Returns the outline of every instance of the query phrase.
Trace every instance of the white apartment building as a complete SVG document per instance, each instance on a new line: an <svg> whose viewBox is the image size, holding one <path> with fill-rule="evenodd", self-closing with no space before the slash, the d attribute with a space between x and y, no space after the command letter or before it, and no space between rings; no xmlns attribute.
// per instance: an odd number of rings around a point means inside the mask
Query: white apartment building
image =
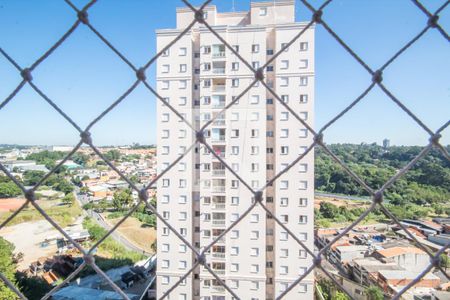
<svg viewBox="0 0 450 300"><path fill-rule="evenodd" d="M216 119L205 131L206 141L255 191L264 186L266 182L292 162L312 144L313 139L306 129L259 81L234 105ZM197 24L157 60L157 92L168 102L197 130L215 116L254 80L254 75L243 62L203 25ZM252 193L203 146L196 146L157 182L157 210L181 235L200 251L245 213L252 204ZM312 259L299 244L257 204L254 209L210 249L206 256L207 263L226 283L240 299L259 300L274 299L312 265ZM267 2L252 2L250 12L219 13L214 5L205 7L204 16L207 22L246 60L256 68L260 67L305 27L307 23L295 22L294 0L278 0ZM312 151L263 192L263 204L301 240L313 250L314 155ZM314 28L311 27L273 62L264 70L265 80L294 112L312 126L314 98ZM195 262L195 254L159 219L157 229L157 293L159 298L190 270ZM196 140L195 133L166 105L159 101L157 109L158 123L157 137L158 169L159 173L191 147ZM196 268L170 295L170 300L218 300L233 299L232 295L221 286L202 265ZM188 8L177 8L177 29L157 30L157 51L161 50L193 21L193 12ZM313 299L314 274L310 274L284 297L289 300Z"/></svg>

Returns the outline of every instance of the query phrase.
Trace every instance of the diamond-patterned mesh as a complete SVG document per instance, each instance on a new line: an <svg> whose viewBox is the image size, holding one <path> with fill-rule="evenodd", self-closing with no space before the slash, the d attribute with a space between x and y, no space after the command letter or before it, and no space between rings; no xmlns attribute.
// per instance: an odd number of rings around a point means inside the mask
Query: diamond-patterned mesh
<svg viewBox="0 0 450 300"><path fill-rule="evenodd" d="M30 204L80 251L84 257L84 262L68 277L60 284L51 290L43 299L48 298L76 276L88 264L118 293L125 299L129 299L125 293L98 267L92 254L95 248L101 243L142 203L181 240L191 249L197 258L191 269L172 286L160 299L166 298L197 266L202 265L234 298L241 299L207 263L204 255L213 245L242 220L257 206L262 207L313 259L312 266L275 299L281 299L317 267L353 300L348 291L321 264L323 254L338 240L360 223L369 213L378 208L407 234L430 258L430 264L418 276L395 295L392 299L398 299L409 289L421 280L431 269L439 268L450 281L449 275L439 266L439 256L450 247L450 242L440 249L436 254L432 253L415 238L408 230L383 204L383 194L399 177L403 176L416 162L427 154L433 147L439 150L446 159L450 160L449 154L439 141L441 132L449 126L449 120L435 132L430 129L395 96L383 82L383 74L387 67L430 30L437 30L448 43L449 36L438 22L439 16L446 8L450 1L445 1L433 14L417 0L410 0L427 18L423 29L399 50L383 65L378 69L374 70L329 26L323 16L326 7L332 0L325 1L319 8L314 8L307 0L300 0L311 11L311 21L261 67L256 70L203 19L203 10L212 0L205 1L202 6L196 8L186 0L181 1L194 12L195 19L170 43L141 67L136 67L89 22L88 9L97 2L93 0L80 10L69 0L64 1L77 13L77 20L56 43L29 67L22 67L0 47L0 52L20 73L22 80L14 90L0 104L0 109L4 108L20 91L27 84L73 126L80 134L80 140L73 150L38 183L28 191L1 163L0 168L25 194L26 202L0 225L0 230L29 204ZM282 222L263 204L262 194L267 187L293 166L304 158L315 147L320 147L372 196L372 205L357 219L336 236L316 254L310 249ZM203 132L220 115L236 103L258 81L315 137L308 149L278 174L271 179L261 189L255 190L219 156L205 140ZM295 42L313 23L323 27L345 50L355 60L373 77L364 92L319 130L315 131L287 105L265 81L263 71L272 62L287 48ZM205 124L198 131L148 83L145 73L151 64L193 27L196 23L200 23L218 38L254 75L254 81L219 113ZM255 200L246 211L226 230L200 251L188 241L160 215L148 200L147 190L151 187L197 145L203 144L254 196ZM122 101L139 85L143 85L196 133L196 142L192 145L160 174L141 190L108 160L94 144L89 130ZM36 203L35 190L66 162L83 144L87 145L111 168L139 194L139 201L121 221L89 249L85 249L75 241ZM401 169L378 190L374 190L337 157L324 142L324 131L349 111L369 93L376 85L430 136L429 143L414 159ZM83 130L42 90L34 83L32 73L40 65L81 26L85 26L117 55L136 75L136 81L118 98ZM26 299L20 292L1 272L0 278L19 298Z"/></svg>

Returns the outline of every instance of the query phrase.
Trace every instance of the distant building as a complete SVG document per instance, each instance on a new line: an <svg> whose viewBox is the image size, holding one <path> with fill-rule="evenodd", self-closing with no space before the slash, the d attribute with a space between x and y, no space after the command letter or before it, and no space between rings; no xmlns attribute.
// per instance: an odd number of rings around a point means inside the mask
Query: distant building
<svg viewBox="0 0 450 300"><path fill-rule="evenodd" d="M385 149L390 147L390 140L388 139L384 139L383 142L383 148L385 148Z"/></svg>

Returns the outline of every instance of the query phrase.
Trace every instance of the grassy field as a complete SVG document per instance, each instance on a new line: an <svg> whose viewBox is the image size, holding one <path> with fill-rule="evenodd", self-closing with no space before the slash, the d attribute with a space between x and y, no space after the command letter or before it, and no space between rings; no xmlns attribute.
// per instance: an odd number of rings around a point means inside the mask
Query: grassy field
<svg viewBox="0 0 450 300"><path fill-rule="evenodd" d="M70 206L61 204L61 200L37 200L37 204L56 222L62 227L65 227L71 224L75 221L77 217L81 215L82 209L75 200L74 205ZM32 205L28 204L29 205L16 216L7 224L9 226L25 222L29 222L34 221L43 220L44 218ZM2 222L10 216L14 212L8 211L10 212L0 212L0 222Z"/></svg>
<svg viewBox="0 0 450 300"><path fill-rule="evenodd" d="M129 217L118 227L117 231L132 243L146 251L152 253L151 245L152 245L156 238L156 232L154 228L143 226L145 225L134 217ZM121 220L121 218L111 219L104 218L112 225L114 225Z"/></svg>

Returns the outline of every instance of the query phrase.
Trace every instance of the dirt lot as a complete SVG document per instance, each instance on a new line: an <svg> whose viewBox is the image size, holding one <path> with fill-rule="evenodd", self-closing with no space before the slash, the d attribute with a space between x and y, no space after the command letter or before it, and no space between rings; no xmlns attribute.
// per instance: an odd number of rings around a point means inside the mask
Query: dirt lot
<svg viewBox="0 0 450 300"><path fill-rule="evenodd" d="M147 227L143 227L141 222L135 218L129 217L119 226L117 230L126 238L132 243L148 252L152 252L151 245L155 241L156 237L156 232L154 228ZM114 219L109 219L105 218L107 222L113 225L120 221L120 218Z"/></svg>
<svg viewBox="0 0 450 300"><path fill-rule="evenodd" d="M22 270L28 267L30 263L37 260L38 258L50 256L56 253L57 248L56 243L51 243L45 247L41 247L41 243L46 239L49 239L60 235L58 231L52 227L52 225L46 221L39 221L35 222L28 222L6 227L0 230L0 235L8 241L14 244L15 248L15 253L21 252L25 255L23 261L18 264L18 270Z"/></svg>
<svg viewBox="0 0 450 300"><path fill-rule="evenodd" d="M18 209L24 203L25 203L26 200L22 198L4 198L0 199L0 212L5 212L14 211Z"/></svg>
<svg viewBox="0 0 450 300"><path fill-rule="evenodd" d="M364 201L352 200L338 199L330 197L315 196L314 207L315 208L319 209L320 207L320 203L323 202L328 202L333 204L339 207L344 206L350 209L370 206L370 202Z"/></svg>

